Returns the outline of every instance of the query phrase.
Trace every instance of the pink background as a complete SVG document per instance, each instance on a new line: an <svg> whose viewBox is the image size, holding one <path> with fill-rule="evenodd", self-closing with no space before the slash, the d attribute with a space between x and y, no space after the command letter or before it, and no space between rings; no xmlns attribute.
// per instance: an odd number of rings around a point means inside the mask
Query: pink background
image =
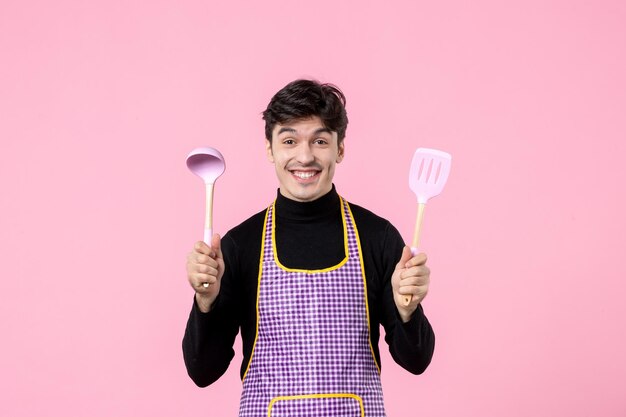
<svg viewBox="0 0 626 417"><path fill-rule="evenodd" d="M224 377L208 389L197 389L185 373L180 344L193 293L185 278L185 255L202 235L203 184L185 169L185 154L198 145L216 146L227 158L227 171L216 185L215 228L223 233L271 201L278 183L264 155L262 112L273 93L296 77L313 77L338 84L348 96L349 124L345 160L338 168L335 182L341 194L389 219L410 240L416 202L406 183L412 153L417 146L442 148L453 154L453 170L445 191L427 208L423 241L432 271L432 291L423 304L438 336L434 362L422 377L407 374L391 361L383 341L383 382L389 416L626 416L626 331L625 202L626 104L626 3L619 1L327 1L206 2L202 1L3 1L0 5L0 237L0 335L0 416L234 416L238 406L240 352Z"/></svg>

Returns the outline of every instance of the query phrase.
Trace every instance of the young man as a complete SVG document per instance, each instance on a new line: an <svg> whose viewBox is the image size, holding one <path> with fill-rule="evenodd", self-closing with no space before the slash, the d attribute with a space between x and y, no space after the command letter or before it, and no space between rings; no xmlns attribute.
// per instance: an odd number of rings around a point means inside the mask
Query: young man
<svg viewBox="0 0 626 417"><path fill-rule="evenodd" d="M349 203L338 195L332 182L336 166L344 157L344 138L348 121L345 109L345 96L335 86L308 80L297 80L284 87L273 97L264 113L267 157L274 164L280 187L276 199L269 207L232 229L222 238L214 235L210 246L198 241L187 259L188 279L196 294L183 341L184 360L189 374L197 385L206 386L217 380L226 370L234 355L233 342L240 328L244 357L241 367L243 388L239 416L385 416L380 380L379 325L383 325L391 355L400 366L415 374L422 373L430 362L434 347L434 334L420 304L428 291L430 273L424 253L413 256L396 229L386 220L361 207ZM407 306L403 301L405 295L412 295L412 300Z"/></svg>

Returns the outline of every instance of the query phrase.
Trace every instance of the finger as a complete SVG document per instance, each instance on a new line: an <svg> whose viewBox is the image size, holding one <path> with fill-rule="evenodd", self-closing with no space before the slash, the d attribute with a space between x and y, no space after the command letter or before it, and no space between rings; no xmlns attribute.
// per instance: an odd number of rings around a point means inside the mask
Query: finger
<svg viewBox="0 0 626 417"><path fill-rule="evenodd" d="M398 293L402 295L413 295L417 294L417 288L419 287L410 285L408 286L402 286L397 289Z"/></svg>
<svg viewBox="0 0 626 417"><path fill-rule="evenodd" d="M205 282L211 285L216 283L217 282L217 278L215 276L207 274L201 273L194 273L193 275L192 273L193 286L196 287L202 286Z"/></svg>
<svg viewBox="0 0 626 417"><path fill-rule="evenodd" d="M421 266L414 266L406 269L401 272L400 277L401 279L405 279L413 276L418 277L426 276L430 275L430 269L424 265L419 265Z"/></svg>
<svg viewBox="0 0 626 417"><path fill-rule="evenodd" d="M208 255L212 254L211 253L211 247L209 247L206 243L202 241L199 241L195 243L194 248L194 252L201 254Z"/></svg>
<svg viewBox="0 0 626 417"><path fill-rule="evenodd" d="M202 253L197 252L194 250L187 255L187 264L191 264L206 263L207 259L209 259L208 255L200 254Z"/></svg>
<svg viewBox="0 0 626 417"><path fill-rule="evenodd" d="M202 264L198 264L197 266L196 264L195 272L201 273L214 276L217 276L218 271L216 267L217 265L212 266L210 265ZM215 262L214 259L213 262Z"/></svg>
<svg viewBox="0 0 626 417"><path fill-rule="evenodd" d="M424 265L427 261L427 255L424 253L418 253L418 254L409 259L405 264L405 267L408 268L415 266Z"/></svg>
<svg viewBox="0 0 626 417"><path fill-rule="evenodd" d="M398 293L403 296L408 295L410 295L414 297L414 298L421 299L428 293L428 287L420 286L405 286L398 289Z"/></svg>
<svg viewBox="0 0 626 417"><path fill-rule="evenodd" d="M396 266L396 270L405 268L406 263L410 260L412 255L411 253L411 249L407 246L406 245L403 249L400 261L398 262Z"/></svg>
<svg viewBox="0 0 626 417"><path fill-rule="evenodd" d="M219 234L214 234L211 240L211 247L213 251L212 257L217 258L223 259L223 257L221 249L221 239Z"/></svg>
<svg viewBox="0 0 626 417"><path fill-rule="evenodd" d="M210 260L212 260L212 258L207 254L206 256L205 254L195 253L193 257L193 263L200 264L209 264Z"/></svg>
<svg viewBox="0 0 626 417"><path fill-rule="evenodd" d="M402 279L400 282L399 287L408 286L422 286L429 285L430 281L428 277L408 277L410 278Z"/></svg>

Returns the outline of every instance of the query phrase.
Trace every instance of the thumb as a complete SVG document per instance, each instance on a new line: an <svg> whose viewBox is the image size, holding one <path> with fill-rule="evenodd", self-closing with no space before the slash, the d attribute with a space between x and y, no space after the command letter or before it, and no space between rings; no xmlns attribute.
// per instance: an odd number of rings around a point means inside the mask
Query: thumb
<svg viewBox="0 0 626 417"><path fill-rule="evenodd" d="M221 239L219 234L215 234L212 236L211 243L211 248L215 253L216 258L223 258L221 250Z"/></svg>
<svg viewBox="0 0 626 417"><path fill-rule="evenodd" d="M402 253L401 258L396 267L396 269L403 269L406 267L406 263L411 259L413 255L412 256L411 250L408 246L404 246Z"/></svg>

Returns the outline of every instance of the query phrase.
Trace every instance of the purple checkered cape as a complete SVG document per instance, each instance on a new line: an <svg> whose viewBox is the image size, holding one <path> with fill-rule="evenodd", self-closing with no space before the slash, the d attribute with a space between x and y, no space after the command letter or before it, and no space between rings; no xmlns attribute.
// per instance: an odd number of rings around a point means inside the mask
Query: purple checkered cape
<svg viewBox="0 0 626 417"><path fill-rule="evenodd" d="M251 359L244 377L239 417L381 417L385 416L379 370L371 347L366 287L357 232L348 204L342 197L341 201L346 247L346 258L336 266L318 271L291 270L281 265L275 251L274 228L274 205L267 208L257 302L257 335Z"/></svg>

